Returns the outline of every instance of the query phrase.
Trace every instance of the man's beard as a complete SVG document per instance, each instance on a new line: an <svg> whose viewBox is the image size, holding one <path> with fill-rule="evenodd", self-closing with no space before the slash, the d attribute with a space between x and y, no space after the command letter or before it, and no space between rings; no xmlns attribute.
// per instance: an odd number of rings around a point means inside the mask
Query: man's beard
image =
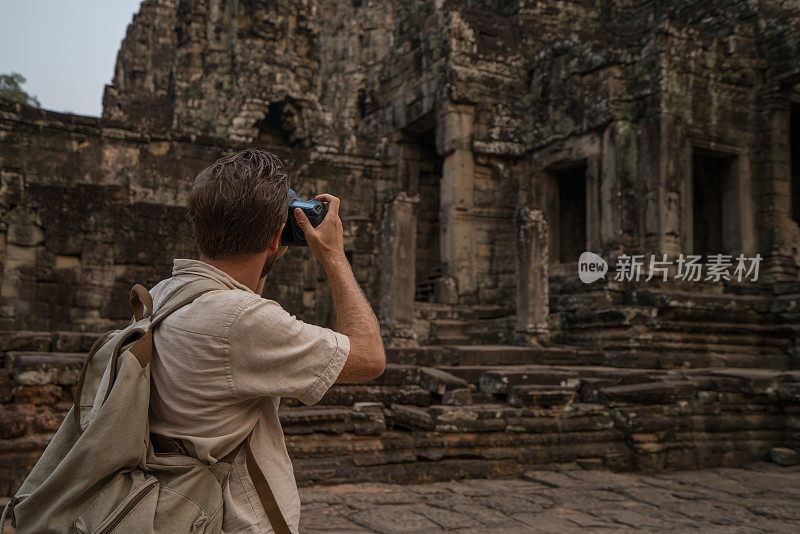
<svg viewBox="0 0 800 534"><path fill-rule="evenodd" d="M265 260L260 277L261 278L266 277L269 272L279 258L278 251L268 256Z"/></svg>

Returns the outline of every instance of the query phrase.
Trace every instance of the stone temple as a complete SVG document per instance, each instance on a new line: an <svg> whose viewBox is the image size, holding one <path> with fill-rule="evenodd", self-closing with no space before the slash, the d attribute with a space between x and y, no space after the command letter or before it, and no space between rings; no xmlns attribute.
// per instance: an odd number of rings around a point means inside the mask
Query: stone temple
<svg viewBox="0 0 800 534"><path fill-rule="evenodd" d="M511 477L530 466L544 468L576 463L582 467L645 471L735 465L769 458L773 448L800 448L800 7L796 0L430 0L145 0L126 32L99 118L55 113L0 100L0 402L0 495L12 495L68 411L82 358L99 334L129 321L128 294L133 283L152 284L169 275L172 259L196 254L184 206L195 173L222 155L255 144L281 156L301 196L327 191L341 197L347 255L384 328L389 364L383 377L367 385L337 385L313 408L284 400L282 420L299 484L370 481L419 482L467 477ZM306 321L335 325L324 273L306 250L293 250L275 267L264 294ZM592 251L610 264L606 276L587 285L579 279L578 256ZM687 279L681 259L701 255L699 280ZM734 274L739 256L760 268L743 279ZM731 262L724 276L712 276L714 258ZM642 261L642 277L625 276L624 265ZM647 280L653 258L667 266Z"/></svg>

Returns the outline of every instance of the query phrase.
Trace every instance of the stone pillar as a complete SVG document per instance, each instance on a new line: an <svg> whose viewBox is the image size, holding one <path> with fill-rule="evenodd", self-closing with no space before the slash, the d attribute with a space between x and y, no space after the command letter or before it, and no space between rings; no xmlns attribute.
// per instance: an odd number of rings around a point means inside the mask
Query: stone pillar
<svg viewBox="0 0 800 534"><path fill-rule="evenodd" d="M524 342L535 345L549 341L549 284L548 280L549 254L548 244L549 236L549 227L541 210L533 210L523 207L517 214L517 278L518 282L517 293L517 322L516 326L517 336Z"/></svg>
<svg viewBox="0 0 800 534"><path fill-rule="evenodd" d="M472 148L474 120L474 106L449 103L440 110L437 123L437 149L443 157L443 163L440 196L440 252L444 273L444 278L439 293L442 301L446 303L457 303L459 295L473 293L477 287L474 270L475 244L472 220L469 212L474 204L474 162Z"/></svg>
<svg viewBox="0 0 800 534"><path fill-rule="evenodd" d="M420 199L400 192L394 200L385 204L382 223L382 253L380 313L384 336L394 344L406 344L415 342L412 328L415 310L416 264L416 217L413 209Z"/></svg>
<svg viewBox="0 0 800 534"><path fill-rule="evenodd" d="M634 189L637 179L636 160L630 156L636 151L630 150L634 142L629 124L616 121L604 130L602 141L599 198L599 247L595 252L608 257L621 253L624 247L638 244L640 220L636 201L638 191Z"/></svg>
<svg viewBox="0 0 800 534"><path fill-rule="evenodd" d="M791 103L784 98L777 98L762 112L761 123L761 145L759 166L760 184L760 200L756 217L759 222L757 236L760 245L759 250L764 258L761 268L765 281L797 280L800 264L800 255L797 251L796 243L800 240L800 232L792 220L791 189L792 182L791 155Z"/></svg>

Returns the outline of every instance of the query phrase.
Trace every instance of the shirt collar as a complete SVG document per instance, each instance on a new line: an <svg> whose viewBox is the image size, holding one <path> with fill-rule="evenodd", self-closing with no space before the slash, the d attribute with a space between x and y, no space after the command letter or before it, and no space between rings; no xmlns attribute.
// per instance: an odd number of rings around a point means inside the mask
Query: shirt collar
<svg viewBox="0 0 800 534"><path fill-rule="evenodd" d="M232 289L238 289L254 293L251 289L237 281L227 273L209 264L199 260L189 259L174 259L172 276L199 276L209 278L219 282Z"/></svg>

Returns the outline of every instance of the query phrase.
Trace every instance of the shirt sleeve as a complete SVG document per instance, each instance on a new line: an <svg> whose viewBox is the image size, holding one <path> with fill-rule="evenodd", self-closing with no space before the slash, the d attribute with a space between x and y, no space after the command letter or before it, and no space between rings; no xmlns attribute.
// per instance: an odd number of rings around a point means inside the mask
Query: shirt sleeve
<svg viewBox="0 0 800 534"><path fill-rule="evenodd" d="M336 380L348 357L350 348L349 337L332 330L303 322L287 312L274 301L256 297L253 302L242 309L230 330L230 382L235 394L246 396L283 396L297 398L306 405L315 404Z"/></svg>

